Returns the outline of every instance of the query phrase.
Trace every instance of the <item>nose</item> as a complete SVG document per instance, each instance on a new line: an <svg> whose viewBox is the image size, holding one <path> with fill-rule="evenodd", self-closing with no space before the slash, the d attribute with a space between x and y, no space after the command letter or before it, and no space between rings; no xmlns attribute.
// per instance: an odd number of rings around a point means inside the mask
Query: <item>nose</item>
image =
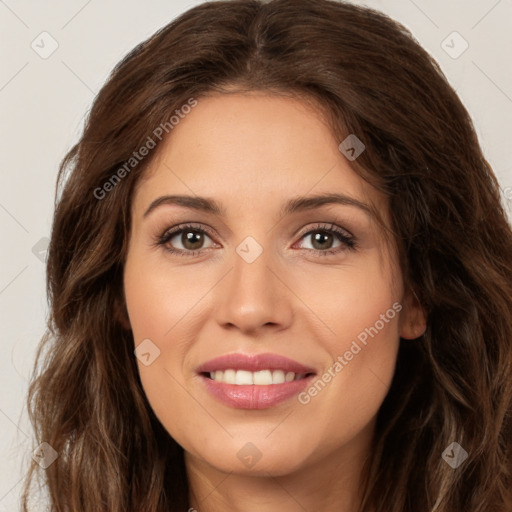
<svg viewBox="0 0 512 512"><path fill-rule="evenodd" d="M215 312L218 324L225 328L236 328L245 333L254 333L264 329L280 330L290 326L293 314L293 293L289 288L283 272L283 268L279 268L278 263L269 250L264 250L252 263L245 260L235 252L233 259L233 267L225 278L219 290Z"/></svg>

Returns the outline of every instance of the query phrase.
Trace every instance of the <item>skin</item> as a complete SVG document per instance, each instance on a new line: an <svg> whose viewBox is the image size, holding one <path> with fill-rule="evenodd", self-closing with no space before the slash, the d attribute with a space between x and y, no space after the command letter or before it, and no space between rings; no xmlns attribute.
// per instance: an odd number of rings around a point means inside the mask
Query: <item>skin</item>
<svg viewBox="0 0 512 512"><path fill-rule="evenodd" d="M374 432L376 416L392 381L400 339L414 339L425 331L425 317L420 307L404 291L396 251L385 242L380 225L356 206L333 204L280 217L280 208L286 200L324 192L344 194L377 207L389 224L389 207L385 197L358 176L338 148L339 143L316 109L298 99L259 93L232 93L201 98L196 106L159 146L158 153L135 191L132 207L132 225L124 276L125 299L135 347L148 337L161 353L148 367L137 360L142 384L152 408L167 431L184 449L190 488L190 506L200 511L355 511L360 497L358 485ZM300 404L296 396L272 408L260 410L237 409L221 403L207 392L195 368L210 359L231 352L280 354L316 369L321 376L348 350L358 334L374 324L396 301L403 307L308 404ZM168 229L186 222L211 229L213 234L198 240L199 254L182 256L169 253L154 241ZM176 205L161 205L144 217L145 210L158 197L169 193L213 198L226 209L226 218ZM355 237L359 246L352 252L335 237L315 246L312 233L318 223L338 226ZM246 262L235 250L248 235L261 245L263 253L252 263ZM262 457L250 468L236 454L250 441ZM178 233L166 245L186 252L195 249ZM321 255L328 249L341 249L337 254Z"/></svg>

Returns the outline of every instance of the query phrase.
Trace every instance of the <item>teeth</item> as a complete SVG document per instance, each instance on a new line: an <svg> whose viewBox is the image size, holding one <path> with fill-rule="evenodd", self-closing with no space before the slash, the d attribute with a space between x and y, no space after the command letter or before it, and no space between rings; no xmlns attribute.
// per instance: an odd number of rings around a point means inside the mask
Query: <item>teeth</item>
<svg viewBox="0 0 512 512"><path fill-rule="evenodd" d="M272 384L273 381L272 376L272 372L269 370L261 370L263 371L254 372L253 375L253 383L256 385L268 385Z"/></svg>
<svg viewBox="0 0 512 512"><path fill-rule="evenodd" d="M246 385L261 385L280 384L304 378L306 374L296 374L293 372L285 372L282 370L264 370L253 372L242 370L227 369L223 371L219 370L210 373L210 379L227 384Z"/></svg>
<svg viewBox="0 0 512 512"><path fill-rule="evenodd" d="M238 370L236 373L235 380L234 384L241 385L252 385L253 383L253 376L252 372L243 370Z"/></svg>
<svg viewBox="0 0 512 512"><path fill-rule="evenodd" d="M283 371L281 370L275 370L272 375L272 383L275 384L281 384L285 382L285 375Z"/></svg>
<svg viewBox="0 0 512 512"><path fill-rule="evenodd" d="M223 375L221 375L219 379L216 379L224 382L230 384L235 384L236 378L236 374L235 370L230 369L223 371Z"/></svg>

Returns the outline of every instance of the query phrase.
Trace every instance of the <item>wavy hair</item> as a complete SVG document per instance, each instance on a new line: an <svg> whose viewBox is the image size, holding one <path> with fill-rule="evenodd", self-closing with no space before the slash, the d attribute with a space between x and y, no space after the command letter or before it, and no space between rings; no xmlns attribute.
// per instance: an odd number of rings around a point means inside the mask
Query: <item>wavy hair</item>
<svg viewBox="0 0 512 512"><path fill-rule="evenodd" d="M393 383L379 411L372 455L365 468L361 512L511 512L512 504L512 233L501 199L500 186L481 148L470 116L436 62L403 26L376 10L332 0L210 1L188 10L131 51L113 70L95 99L78 143L71 148L59 168L54 215L47 265L48 329L39 343L26 401L37 444L46 442L60 455L45 471L32 461L23 489L22 508L26 512L32 478L44 479L53 512L170 512L187 510L188 488L182 448L168 434L153 413L141 385L135 360L133 336L120 320L125 311L122 280L130 223L130 209L134 188L157 151L153 151L103 194L97 192L178 108L213 92L252 91L286 94L317 102L340 143L350 133L363 141L367 150L351 164L355 171L389 198L392 226L406 289L415 295L427 315L427 330L415 341L401 340ZM454 470L441 455L455 441L469 454L464 463Z"/></svg>

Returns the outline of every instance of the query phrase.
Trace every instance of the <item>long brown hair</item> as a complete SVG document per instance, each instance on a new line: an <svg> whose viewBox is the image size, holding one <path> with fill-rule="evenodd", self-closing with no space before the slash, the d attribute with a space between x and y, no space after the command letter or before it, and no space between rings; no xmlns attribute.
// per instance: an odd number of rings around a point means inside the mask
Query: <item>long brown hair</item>
<svg viewBox="0 0 512 512"><path fill-rule="evenodd" d="M38 443L47 442L59 455L44 471L33 461L26 479L22 507L26 512L30 481L42 472L53 510L61 512L159 512L187 510L188 489L182 450L154 416L142 388L134 358L132 335L119 321L124 309L122 278L130 224L130 206L134 188L157 150L128 168L126 164L162 124L172 137L169 119L175 111L211 92L230 89L290 93L321 104L339 141L354 133L367 148L352 165L359 174L389 197L393 232L400 251L400 262L406 288L416 296L428 316L426 333L415 341L401 341L393 384L379 412L371 462L366 466L362 511L389 512L511 512L512 503L512 234L500 197L500 187L480 147L471 118L437 64L404 27L376 10L332 0L212 1L190 9L133 50L117 65L94 101L81 139L69 152L60 166L53 227L47 265L47 291L51 308L48 329L39 346L27 403ZM466 460L454 470L443 455L455 441L469 454Z"/></svg>

